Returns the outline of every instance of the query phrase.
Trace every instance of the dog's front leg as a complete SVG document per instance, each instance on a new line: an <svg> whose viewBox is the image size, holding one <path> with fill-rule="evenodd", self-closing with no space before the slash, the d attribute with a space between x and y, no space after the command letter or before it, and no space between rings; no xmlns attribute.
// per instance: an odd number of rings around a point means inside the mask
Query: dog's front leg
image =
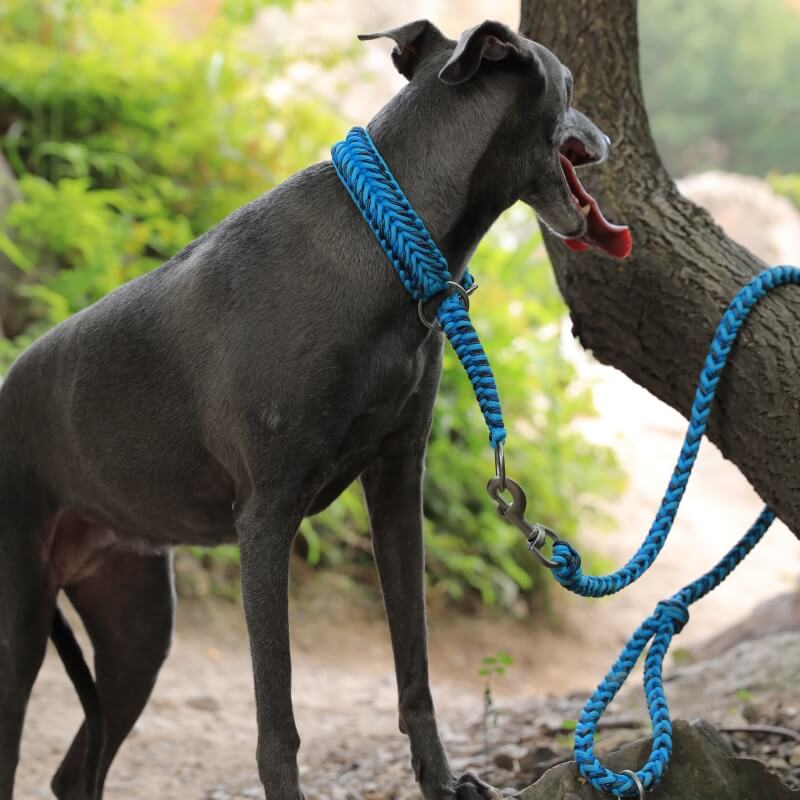
<svg viewBox="0 0 800 800"><path fill-rule="evenodd" d="M422 478L424 453L419 445L385 453L361 476L369 508L375 557L379 572L392 641L398 686L400 730L409 736L413 766L425 800L475 800L501 797L497 792L470 773L458 779L453 776L438 732L429 684L424 589L424 559L422 521Z"/></svg>
<svg viewBox="0 0 800 800"><path fill-rule="evenodd" d="M267 800L304 800L298 779L297 757L300 741L294 719L291 695L291 671L288 614L288 582L291 545L300 520L296 511L275 502L274 495L271 503L260 497L252 497L237 516L237 529L240 543L242 592L252 656L257 709L258 734L257 763Z"/></svg>

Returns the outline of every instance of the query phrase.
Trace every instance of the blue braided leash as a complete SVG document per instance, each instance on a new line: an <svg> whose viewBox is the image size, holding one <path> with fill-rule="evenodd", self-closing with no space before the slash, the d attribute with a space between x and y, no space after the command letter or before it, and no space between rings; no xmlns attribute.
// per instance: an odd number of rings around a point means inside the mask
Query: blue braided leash
<svg viewBox="0 0 800 800"><path fill-rule="evenodd" d="M526 500L520 485L506 477L502 449L506 436L497 389L488 359L469 318L467 292L475 283L466 271L458 291L444 297L436 316L470 378L496 452L497 474L488 487L501 515L524 532L534 553L551 569L557 581L571 592L591 598L614 594L637 580L656 560L672 527L693 468L708 421L719 380L737 336L751 310L769 291L788 284L800 284L800 267L777 266L763 271L738 292L726 311L716 331L700 375L685 439L674 471L655 519L641 547L621 569L604 576L587 576L582 573L580 554L544 526L529 524L524 516ZM718 586L757 545L775 518L775 512L766 505L750 529L715 567L655 607L655 611L637 629L583 709L575 731L574 754L581 773L596 789L620 797L640 797L664 776L672 751L672 726L663 685L663 662L673 636L681 631L689 619L688 607ZM446 261L364 128L355 128L332 149L334 168L413 299L421 303L454 287ZM637 772L616 773L603 767L593 752L598 721L627 678L647 645L644 673L644 691L653 728L652 750L646 764ZM548 537L554 540L551 560L544 557L540 551ZM504 491L511 493L511 503L501 496Z"/></svg>
<svg viewBox="0 0 800 800"><path fill-rule="evenodd" d="M645 789L654 786L664 774L672 752L672 726L662 680L663 661L673 636L681 631L689 618L688 607L718 586L758 544L775 518L775 512L766 505L749 530L715 567L659 605L632 636L607 674L584 706L575 729L574 755L583 776L596 788L619 797L637 797L641 795L637 782ZM800 285L800 267L776 266L762 271L738 292L724 314L717 328L699 378L686 434L675 469L653 523L642 545L628 562L617 571L605 576L587 576L582 573L580 556L568 543L559 540L552 548L553 575L562 586L582 596L599 597L616 593L638 579L654 562L661 550L671 529L698 454L701 441L706 429L717 387L732 348L749 313L769 291L790 284ZM637 773L616 773L604 767L593 752L598 721L623 684L648 642L650 646L645 660L644 690L653 730L652 750L646 764Z"/></svg>

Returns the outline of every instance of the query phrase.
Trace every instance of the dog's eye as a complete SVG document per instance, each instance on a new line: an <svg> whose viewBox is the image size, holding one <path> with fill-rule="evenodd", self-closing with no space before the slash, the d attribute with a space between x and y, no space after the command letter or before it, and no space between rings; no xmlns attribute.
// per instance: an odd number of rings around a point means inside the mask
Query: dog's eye
<svg viewBox="0 0 800 800"><path fill-rule="evenodd" d="M571 71L567 68L565 68L565 90L567 103L567 107L572 105L573 88L573 77Z"/></svg>

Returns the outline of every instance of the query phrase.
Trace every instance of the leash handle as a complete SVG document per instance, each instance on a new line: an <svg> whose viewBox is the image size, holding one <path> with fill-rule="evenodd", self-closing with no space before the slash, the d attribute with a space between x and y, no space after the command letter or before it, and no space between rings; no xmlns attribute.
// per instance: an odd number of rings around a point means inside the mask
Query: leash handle
<svg viewBox="0 0 800 800"><path fill-rule="evenodd" d="M663 682L663 663L674 635L681 631L689 619L688 607L719 585L762 539L776 515L769 507L765 507L754 524L732 550L712 569L665 601L659 602L654 611L639 627L626 644L615 662L586 703L579 717L574 734L574 756L581 773L596 789L620 798L641 797L635 775L644 790L652 787L665 775L672 753L672 725ZM648 712L652 725L653 741L647 762L635 773L629 770L616 773L604 767L594 752L597 725L604 712L622 687L648 644L644 667L643 686Z"/></svg>

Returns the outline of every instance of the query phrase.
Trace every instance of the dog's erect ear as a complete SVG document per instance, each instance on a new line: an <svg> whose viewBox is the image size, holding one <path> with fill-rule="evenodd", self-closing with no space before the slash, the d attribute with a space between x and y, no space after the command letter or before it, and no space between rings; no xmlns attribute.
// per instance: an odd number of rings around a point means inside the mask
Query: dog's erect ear
<svg viewBox="0 0 800 800"><path fill-rule="evenodd" d="M391 39L396 43L392 51L392 59L395 66L400 73L410 80L425 55L425 51L437 40L443 43L448 41L437 27L427 20L419 20L396 28L376 33L361 34L357 37L363 41L386 37Z"/></svg>
<svg viewBox="0 0 800 800"><path fill-rule="evenodd" d="M508 58L531 61L534 59L534 54L521 48L519 35L501 22L487 20L479 25L465 31L461 36L449 60L439 73L440 80L448 84L458 84L468 80L477 72L482 60L498 61Z"/></svg>

